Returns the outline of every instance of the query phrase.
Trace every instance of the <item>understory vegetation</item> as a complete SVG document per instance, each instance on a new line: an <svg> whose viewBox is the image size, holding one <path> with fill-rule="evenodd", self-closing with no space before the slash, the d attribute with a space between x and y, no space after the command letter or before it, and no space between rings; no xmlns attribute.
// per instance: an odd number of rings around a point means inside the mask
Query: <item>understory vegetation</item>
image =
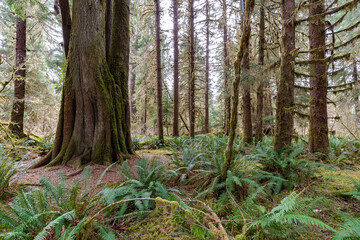
<svg viewBox="0 0 360 240"><path fill-rule="evenodd" d="M226 178L222 180L220 175L227 138L223 135L201 135L194 138L182 137L165 139L161 146L152 138L142 136L134 137L133 146L140 151L156 152L153 159L140 158L110 165L101 175L95 187L90 185L89 180L93 174L90 165L84 169L80 178L70 181L64 173L60 173L57 180L41 177L40 186L17 185L12 179L16 179L20 157L15 158L13 152L9 149L0 151L0 182L2 203L0 209L0 239L187 239L357 239L360 235L360 179L357 154L360 143L352 139L331 138L331 159L321 163L304 149L304 138L293 141L292 147L277 152L271 147L272 138L268 137L251 147L244 145L241 138L237 138L234 145L235 161ZM124 181L114 184L100 184L103 177L115 164ZM43 146L48 144L38 142L36 146L31 147L33 151L43 151ZM166 161L155 156L167 156Z"/></svg>

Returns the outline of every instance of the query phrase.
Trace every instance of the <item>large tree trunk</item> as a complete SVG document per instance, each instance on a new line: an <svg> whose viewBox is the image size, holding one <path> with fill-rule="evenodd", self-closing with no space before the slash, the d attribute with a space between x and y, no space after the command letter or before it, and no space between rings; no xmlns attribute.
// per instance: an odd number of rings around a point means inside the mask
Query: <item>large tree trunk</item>
<svg viewBox="0 0 360 240"><path fill-rule="evenodd" d="M242 121L243 135L244 143L249 144L251 144L253 139L252 119L251 102L251 96L250 85L246 79L243 83L242 107ZM242 60L242 68L246 71L242 71L246 74L249 74L250 62L249 56L250 50L250 48L249 43L246 47L243 59ZM244 19L242 16L242 26L244 29ZM244 4L242 4L243 8ZM244 1L246 0L241 0ZM244 13L244 8L243 11Z"/></svg>
<svg viewBox="0 0 360 240"><path fill-rule="evenodd" d="M310 66L310 110L309 139L309 143L310 151L314 153L317 152L322 153L325 158L328 154L329 143L328 134L327 98L327 89L328 85L327 76L327 63L323 62L316 62ZM310 60L317 60L325 58L325 42L326 38L325 25L325 17L321 15L324 10L324 0L310 0L311 6L309 10L309 17L316 16L316 20L309 21L309 30L310 52Z"/></svg>
<svg viewBox="0 0 360 240"><path fill-rule="evenodd" d="M231 114L231 95L229 87L230 67L230 61L228 51L228 43L227 12L227 0L223 0L223 21L224 19L223 25L224 23L223 30L223 35L224 67L224 89L225 111L225 127L224 131L227 136L229 133L230 122Z"/></svg>
<svg viewBox="0 0 360 240"><path fill-rule="evenodd" d="M159 0L153 0L155 1L156 11L156 41L157 61L157 121L158 139L162 141L164 137L163 134L163 127L162 98L162 85L161 56L161 36L160 31L161 33L160 24L160 5Z"/></svg>
<svg viewBox="0 0 360 240"><path fill-rule="evenodd" d="M113 18L112 20L113 8L113 0L106 0L106 9L105 18L106 26L105 30L106 46L106 58L108 62L110 59L110 54L112 38L112 24Z"/></svg>
<svg viewBox="0 0 360 240"><path fill-rule="evenodd" d="M62 25L63 35L63 45L65 53L66 58L68 57L69 47L70 38L71 28L71 19L69 1L67 0L59 0L59 4L61 12Z"/></svg>
<svg viewBox="0 0 360 240"><path fill-rule="evenodd" d="M179 136L179 57L178 36L178 0L173 0L173 24L174 46L174 95L173 116L173 136Z"/></svg>
<svg viewBox="0 0 360 240"><path fill-rule="evenodd" d="M280 72L280 82L278 87L277 102L276 121L274 145L274 149L277 151L284 147L290 146L293 132L294 120L293 121L294 109L294 75L295 59L293 51L295 50L295 19L293 19L293 12L295 9L295 0L282 0L282 19L283 23L281 44L282 48Z"/></svg>
<svg viewBox="0 0 360 240"><path fill-rule="evenodd" d="M221 180L226 180L227 172L230 168L233 162L234 156L233 149L233 145L236 134L236 130L238 119L239 90L240 81L241 81L242 60L245 54L247 49L249 48L249 44L251 33L250 19L255 5L255 0L247 0L245 10L245 17L243 23L242 37L241 37L239 50L237 54L237 58L234 64L235 72L235 79L233 82L233 88L232 103L230 129L229 134L229 138L227 146L225 153L225 159L221 171Z"/></svg>
<svg viewBox="0 0 360 240"><path fill-rule="evenodd" d="M72 31L68 61L68 66L64 83L63 96L55 140L52 154L37 162L33 167L41 166L48 163L49 166L67 163L71 160L78 161L82 164L90 162L102 164L114 162L124 159L133 150L128 145L128 137L124 127L128 123L126 106L127 98L127 78L128 62L119 62L128 58L128 43L119 41L118 34L123 34L123 41L128 38L129 23L128 19L129 9L128 3L123 0L114 0L114 18L113 41L118 43L112 45L110 65L120 68L113 70L114 77L110 72L106 58L105 19L106 1L94 0L85 0L81 1L74 1ZM119 53L119 49L124 52Z"/></svg>
<svg viewBox="0 0 360 240"><path fill-rule="evenodd" d="M190 44L190 48L189 55L190 53L189 72L189 116L190 132L190 136L193 137L195 136L195 49L194 24L194 0L189 0L189 28Z"/></svg>
<svg viewBox="0 0 360 240"><path fill-rule="evenodd" d="M16 63L15 63L17 70L15 73L14 88L14 100L12 109L11 114L11 118L9 126L10 131L16 136L20 138L25 137L24 130L23 130L25 103L25 83L26 71L25 67L26 55L26 18L24 20L17 16L16 23L17 21L16 28Z"/></svg>
<svg viewBox="0 0 360 240"><path fill-rule="evenodd" d="M263 88L264 84L262 78L257 90L257 111L256 116L255 135L255 139L258 141L262 141L263 135L263 110L264 92ZM258 62L260 66L264 65L264 56L265 34L265 17L264 4L264 0L261 0L260 12L259 35L259 49Z"/></svg>
<svg viewBox="0 0 360 240"><path fill-rule="evenodd" d="M110 56L109 63L110 71L115 81L116 87L120 88L117 94L118 94L121 99L122 107L122 111L121 116L123 116L125 121L121 119L118 120L122 127L122 131L125 138L126 153L133 154L131 135L130 129L131 125L130 107L129 98L128 80L129 78L129 66L130 44L130 32L129 28L130 24L130 0L113 0L112 29L111 33Z"/></svg>
<svg viewBox="0 0 360 240"><path fill-rule="evenodd" d="M206 3L206 64L205 83L205 133L209 133L209 83L210 85L209 73L210 65L209 67L210 49L209 51L210 45L210 31L209 26L210 22L209 9L209 1L207 0Z"/></svg>

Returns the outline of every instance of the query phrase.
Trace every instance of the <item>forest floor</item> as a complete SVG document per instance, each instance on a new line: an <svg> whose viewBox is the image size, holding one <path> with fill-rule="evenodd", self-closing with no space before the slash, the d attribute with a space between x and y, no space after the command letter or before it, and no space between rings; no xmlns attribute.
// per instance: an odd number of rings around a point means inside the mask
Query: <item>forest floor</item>
<svg viewBox="0 0 360 240"><path fill-rule="evenodd" d="M291 189L284 189L278 193L265 194L258 192L252 201L252 193L245 197L243 191L238 186L224 203L215 191L198 198L217 214L225 226L230 235L237 236L244 230L242 223L249 221L244 226L249 226L258 219L266 218L275 208L284 204L284 200L294 192L298 193L301 201L307 201L310 208L303 212L308 216L320 220L335 229L339 229L350 215L356 219L360 219L360 202L354 194L347 193L359 191L360 185L356 187L360 182L360 167L357 147L354 151L353 157L345 158L339 155L351 153L345 150L351 146L344 140L342 145L338 144L336 157L322 167L318 167L306 183L299 182L294 184ZM216 176L216 156L222 156L222 152L226 143L226 138L205 136L193 141L186 138L178 142L171 140L166 147L157 148L152 140L139 144L135 139L134 143L137 149L136 154L127 160L131 172L137 176L138 160L144 158L150 162L158 160L166 165L166 170L173 171L187 175L185 181L181 180L181 174L164 185L170 191L174 189L181 191L180 195L184 202L192 201L204 188L211 188L212 181ZM139 220L135 214L124 218L111 227L114 231L128 239L213 239L211 229L206 224L207 219L197 216L189 218L186 214L174 215L168 212L154 211L144 218ZM19 156L17 163L21 170L13 178L17 186L41 186L40 181L42 176L50 178L51 182L57 182L59 173L65 173L69 182L82 178L84 166L80 169L68 166L43 167L35 169L27 169L36 159L44 156L44 151L40 147L18 145L15 150L10 150L10 146L3 145L12 156ZM318 227L297 225L295 219L291 223L277 224L278 229L274 229L270 226L263 230L247 230L249 235L260 231L263 237L250 239L330 239L334 238L334 232ZM120 166L116 165L109 167L101 165L91 164L91 178L86 180L91 188L100 188L104 186L116 187L125 180L119 170ZM258 167L261 160L257 157L261 152L262 146L257 146L250 148L239 148L238 153L241 158L254 166ZM192 238L174 238L169 236L174 233L184 234ZM293 162L301 166L301 160L308 154L296 156L300 162ZM304 214L295 208L289 214ZM295 167L288 171L302 175ZM243 169L251 177L251 172L244 164ZM239 172L239 181L247 177ZM190 224L193 220L195 225L200 223L201 227L197 228ZM271 157L271 151L266 150L267 157ZM259 180L264 188L267 182ZM12 196L7 202L13 201ZM243 214L248 214L244 219ZM98 181L102 177L100 185ZM283 225L283 229L279 228Z"/></svg>
<svg viewBox="0 0 360 240"><path fill-rule="evenodd" d="M57 181L59 173L64 173L68 177L68 181L71 182L80 178L81 178L84 167L91 166L91 172L90 187L95 187L97 184L107 184L112 185L124 181L124 179L118 171L118 165L111 166L108 170L106 165L92 164L88 164L79 168L75 168L74 166L64 165L49 167L44 166L34 169L28 169L35 161L44 156L37 148L20 148L17 150L19 154L24 154L27 150L28 156L23 161L19 162L19 171L13 178L16 183L21 185L40 186L40 181L41 177L46 177L53 181ZM136 151L136 155L131 156L127 161L129 164L131 171L136 175L136 170L135 163L137 159L145 158L151 161L158 159L168 164L171 152L160 149L151 150L142 150ZM97 182L102 175L101 183ZM103 173L106 169L106 173L102 176Z"/></svg>

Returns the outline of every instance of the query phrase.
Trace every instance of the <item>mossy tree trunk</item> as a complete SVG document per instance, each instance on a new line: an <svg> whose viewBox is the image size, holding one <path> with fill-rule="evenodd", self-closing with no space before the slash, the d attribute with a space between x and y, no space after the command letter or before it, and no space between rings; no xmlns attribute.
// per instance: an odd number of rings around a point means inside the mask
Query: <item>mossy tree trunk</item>
<svg viewBox="0 0 360 240"><path fill-rule="evenodd" d="M230 120L229 138L225 153L225 159L221 171L221 180L225 180L227 176L227 172L230 168L233 162L234 155L233 150L233 145L236 134L236 129L238 121L238 116L239 94L239 89L241 80L242 60L244 56L247 49L248 50L251 33L250 19L255 5L255 0L246 0L245 15L244 19L243 24L242 36L240 42L240 46L234 66L235 70L235 80L233 81L233 85L232 92L233 90L232 98L231 121Z"/></svg>
<svg viewBox="0 0 360 240"><path fill-rule="evenodd" d="M294 113L294 85L295 77L294 73L295 61L294 53L295 47L295 20L293 15L295 8L295 0L282 0L282 19L283 25L282 29L281 46L282 51L281 55L280 78L276 102L277 109L276 112L276 120L274 144L274 149L277 151L284 147L290 146L292 138L294 123L293 117Z"/></svg>
<svg viewBox="0 0 360 240"><path fill-rule="evenodd" d="M188 17L189 25L189 37L190 42L189 59L190 59L189 64L189 97L189 117L190 131L190 135L191 137L195 137L195 39L194 32L195 34L194 23L195 16L194 9L194 1L196 0L189 0L188 5L189 3L189 19Z"/></svg>
<svg viewBox="0 0 360 240"><path fill-rule="evenodd" d="M26 55L26 20L19 17L17 17L16 22L16 54L15 65L17 69L15 73L14 88L14 99L11 114L11 118L9 126L11 133L20 138L25 137L24 130L24 121L25 99L25 83L26 71L25 67Z"/></svg>
<svg viewBox="0 0 360 240"><path fill-rule="evenodd" d="M310 151L314 153L316 152L321 153L325 158L328 154L329 143L328 134L327 98L327 89L328 85L327 76L327 63L319 61L321 62L316 62L310 65L310 112L309 135L309 143ZM313 16L317 16L316 18L309 21L310 60L317 60L325 58L326 31L325 30L325 16L322 14L324 10L324 0L310 0L309 19Z"/></svg>
<svg viewBox="0 0 360 240"><path fill-rule="evenodd" d="M223 0L222 4L223 6L223 40L224 62L224 93L225 99L224 97L225 103L224 105L225 111L224 110L225 116L225 124L224 131L227 136L229 133L230 124L231 112L231 92L229 87L230 83L229 79L230 75L230 60L228 52L228 28L227 23L228 25L227 16L227 0Z"/></svg>
<svg viewBox="0 0 360 240"><path fill-rule="evenodd" d="M160 141L163 141L164 137L163 128L163 116L162 95L162 75L161 54L161 35L160 14L160 0L153 0L155 1L156 15L156 41L157 63L157 123L158 137Z"/></svg>
<svg viewBox="0 0 360 240"><path fill-rule="evenodd" d="M84 0L80 1L74 1L73 10L72 30L68 60L68 66L64 83L62 101L54 146L51 154L36 163L33 167L37 167L46 164L50 165L65 164L72 160L78 161L82 164L92 162L100 164L115 162L123 159L132 153L129 124L127 86L128 69L129 5L125 0L114 0L114 19L112 41L116 43L111 46L110 69L106 59L105 22L106 1L98 0Z"/></svg>
<svg viewBox="0 0 360 240"><path fill-rule="evenodd" d="M264 88L263 90L264 84L262 78L257 89L257 108L255 126L255 139L258 141L262 141L263 135L263 116ZM258 59L258 63L260 66L264 65L264 56L265 34L265 15L264 4L264 0L261 0L260 11L259 33L259 48Z"/></svg>
<svg viewBox="0 0 360 240"><path fill-rule="evenodd" d="M253 139L252 119L251 102L251 93L250 84L248 80L248 77L250 65L250 61L249 57L250 51L249 45L247 45L245 51L242 61L243 74L242 79L243 77L242 92L243 90L242 99L242 123L243 137L244 143L249 144L251 144ZM244 28L244 20L243 16L241 20L242 22L242 28ZM244 5L243 2L242 2L241 6L243 9ZM241 10L244 12L244 9ZM244 1L246 0L241 0Z"/></svg>
<svg viewBox="0 0 360 240"><path fill-rule="evenodd" d="M205 77L205 122L204 127L205 133L209 133L210 129L209 124L209 94L210 80L209 76L210 66L210 7L209 2L210 1L206 0L206 27L206 67L205 72L206 70Z"/></svg>
<svg viewBox="0 0 360 240"><path fill-rule="evenodd" d="M174 47L174 95L173 116L173 136L179 136L179 61L178 30L178 0L173 0L173 25Z"/></svg>

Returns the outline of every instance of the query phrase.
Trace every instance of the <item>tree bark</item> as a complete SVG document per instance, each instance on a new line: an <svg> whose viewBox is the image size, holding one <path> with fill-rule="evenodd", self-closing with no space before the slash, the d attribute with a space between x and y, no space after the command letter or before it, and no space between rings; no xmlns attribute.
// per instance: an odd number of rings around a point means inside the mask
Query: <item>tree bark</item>
<svg viewBox="0 0 360 240"><path fill-rule="evenodd" d="M189 117L190 131L190 135L191 137L195 137L195 52L194 21L194 0L189 0L189 24L190 48L189 55L190 53L189 59L190 57L189 68Z"/></svg>
<svg viewBox="0 0 360 240"><path fill-rule="evenodd" d="M234 154L233 151L233 145L236 134L236 128L238 120L238 114L239 92L239 87L241 80L241 69L242 71L241 63L247 49L248 49L251 33L250 19L255 5L255 0L246 0L245 17L243 23L242 37L241 37L239 50L237 54L237 58L234 64L235 72L235 79L233 83L232 91L233 91L232 99L231 120L230 125L229 138L225 153L225 159L221 171L221 181L225 180L227 175L227 171L229 170L233 163Z"/></svg>
<svg viewBox="0 0 360 240"><path fill-rule="evenodd" d="M242 117L243 137L244 143L249 144L251 144L253 140L252 117L251 104L251 95L250 86L249 82L245 80L243 83L242 107ZM249 51L250 51L249 43L246 47L243 59L242 60L242 68L246 71L242 71L247 75L250 67ZM243 26L243 22L244 18L242 18L242 24ZM241 0L244 1L246 0ZM251 32L251 27L250 30Z"/></svg>
<svg viewBox="0 0 360 240"><path fill-rule="evenodd" d="M19 17L17 17L16 22L16 54L15 65L17 69L15 73L14 88L14 100L12 109L11 114L11 118L9 126L10 131L16 136L20 138L25 137L24 130L24 121L25 99L25 85L26 71L25 67L26 57L26 19L22 19Z"/></svg>
<svg viewBox="0 0 360 240"><path fill-rule="evenodd" d="M224 93L225 99L224 97L225 103L225 127L224 131L227 136L229 133L230 122L231 114L231 93L229 88L230 66L230 61L228 51L228 32L227 23L228 25L227 18L227 0L223 0L223 17L224 21L223 32L223 40L224 62Z"/></svg>
<svg viewBox="0 0 360 240"><path fill-rule="evenodd" d="M313 77L310 77L310 113L309 136L309 143L310 151L314 153L317 152L322 154L326 158L329 150L328 127L327 104L327 89L328 85L327 76L327 64L322 62L317 62L310 65L310 73ZM325 28L325 17L321 15L324 10L324 0L310 0L309 19L313 16L317 16L315 20L310 20L309 25L310 56L310 60L325 59L325 53L326 35Z"/></svg>
<svg viewBox="0 0 360 240"><path fill-rule="evenodd" d="M68 57L69 47L70 38L71 30L71 19L69 1L67 0L59 0L59 4L61 13L62 24L63 38L63 46L66 58Z"/></svg>
<svg viewBox="0 0 360 240"><path fill-rule="evenodd" d="M158 137L161 142L164 138L163 133L163 126L162 99L162 86L161 55L161 36L160 31L161 33L160 18L160 5L159 0L153 0L155 1L156 13L156 41L157 61L157 121Z"/></svg>
<svg viewBox="0 0 360 240"><path fill-rule="evenodd" d="M262 79L257 89L257 109L256 118L255 135L255 139L258 141L262 141L263 135L263 111L264 93L264 89L263 91L264 84ZM259 49L258 62L260 66L264 65L264 56L265 34L265 17L264 4L264 0L261 0L260 12L259 33Z"/></svg>
<svg viewBox="0 0 360 240"><path fill-rule="evenodd" d="M126 68L128 71L128 62L120 62L120 58L125 61L128 56L127 42L112 44L110 65L119 67L112 76L106 58L105 19L106 1L95 0L84 0L80 1L74 1L73 8L73 20L67 71L64 83L58 126L52 153L32 166L37 167L46 164L50 166L67 163L71 160L83 164L90 162L102 164L114 162L125 159L132 150L128 145L127 133L123 131L128 119L126 115L127 87ZM119 33L124 35L122 39L127 39L129 25L128 18L129 8L128 3L123 0L115 0L114 5L114 22L113 41L118 41L116 32L122 29ZM123 53L117 53L120 48Z"/></svg>
<svg viewBox="0 0 360 240"><path fill-rule="evenodd" d="M205 90L205 133L209 133L209 83L210 85L209 73L210 65L209 67L210 52L209 47L210 49L210 31L209 26L210 22L209 1L207 0L206 3L206 61Z"/></svg>
<svg viewBox="0 0 360 240"><path fill-rule="evenodd" d="M135 92L136 74L136 70L135 72L136 67L136 63L132 63L130 73L131 75L129 79L129 87L130 95L129 93L130 109L130 119L134 119L135 113L136 115L135 98L134 99Z"/></svg>
<svg viewBox="0 0 360 240"><path fill-rule="evenodd" d="M295 59L293 51L295 50L295 19L293 19L293 13L295 9L295 0L282 0L282 19L283 25L281 42L282 48L280 71L280 80L279 84L276 104L277 108L276 115L276 123L275 130L274 149L277 151L284 147L290 146L293 132L294 122L293 118L294 112L294 75Z"/></svg>
<svg viewBox="0 0 360 240"><path fill-rule="evenodd" d="M357 62L358 61L354 60L353 65L353 72L354 90L354 95L355 113L355 118L357 128L359 125L360 127L360 100L359 102L360 86L358 77L357 66Z"/></svg>
<svg viewBox="0 0 360 240"><path fill-rule="evenodd" d="M113 5L113 0L106 0L106 9L105 18L106 26L105 30L106 46L106 58L108 62L110 59L110 55L112 36L112 31Z"/></svg>
<svg viewBox="0 0 360 240"><path fill-rule="evenodd" d="M109 63L110 71L115 81L116 86L120 88L119 95L122 101L122 111L121 116L124 116L124 121L120 118L118 123L122 125L122 131L125 138L126 153L133 154L131 135L131 121L129 97L128 78L129 80L129 66L130 44L130 32L129 28L130 24L130 0L113 0L113 6L112 22L110 50L110 56Z"/></svg>
<svg viewBox="0 0 360 240"><path fill-rule="evenodd" d="M173 25L174 47L174 95L173 116L173 135L174 137L179 136L179 56L178 35L178 0L173 0Z"/></svg>

